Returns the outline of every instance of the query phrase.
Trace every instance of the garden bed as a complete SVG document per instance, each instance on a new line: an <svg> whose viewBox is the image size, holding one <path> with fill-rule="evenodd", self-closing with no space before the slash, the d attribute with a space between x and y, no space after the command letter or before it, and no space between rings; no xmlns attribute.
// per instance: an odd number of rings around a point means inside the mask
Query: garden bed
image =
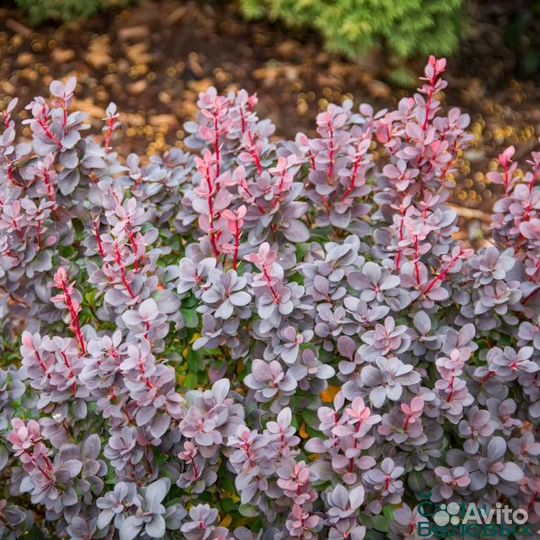
<svg viewBox="0 0 540 540"><path fill-rule="evenodd" d="M221 91L242 88L259 94L261 113L271 118L277 127L276 137L292 137L299 128L312 135L315 115L330 102L340 103L347 96L357 103L368 102L380 107L392 107L407 92L385 82L383 69L368 62L353 63L322 51L322 45L314 35L307 33L296 36L279 25L247 22L238 15L233 5L222 6L196 2L146 2L116 14L107 13L88 21L30 30L17 11L0 10L0 103L4 104L16 94L24 101L40 93L52 79L74 74L79 78L76 107L89 113L98 125L110 100L117 103L125 130L122 151L149 149L152 154L176 143L182 135L183 122L195 115L197 94L212 85ZM472 131L478 140L459 162L462 182L454 196L457 206L473 209L461 213L468 219L483 221L493 202L493 188L486 179L485 173L501 148L512 144L517 147L519 156L526 155L537 143L540 114L538 80L515 80L515 55L501 44L500 26L504 24L504 1L480 8L473 25L474 32L463 46L461 55L449 61L447 105L460 107L472 115ZM425 59L419 59L418 69Z"/></svg>

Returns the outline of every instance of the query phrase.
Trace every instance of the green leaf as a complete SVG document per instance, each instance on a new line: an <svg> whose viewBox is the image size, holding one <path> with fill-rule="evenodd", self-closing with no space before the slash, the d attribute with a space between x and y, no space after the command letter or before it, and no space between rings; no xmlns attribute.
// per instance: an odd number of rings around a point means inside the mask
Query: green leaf
<svg viewBox="0 0 540 540"><path fill-rule="evenodd" d="M198 386L198 379L196 374L194 373L189 373L186 377L184 383L185 387L189 389L196 389Z"/></svg>
<svg viewBox="0 0 540 540"><path fill-rule="evenodd" d="M185 321L186 327L189 328L196 328L198 327L199 321L197 312L193 309L187 309L181 308L181 312Z"/></svg>
<svg viewBox="0 0 540 540"><path fill-rule="evenodd" d="M255 517L259 515L259 513L257 509L253 506L248 504L244 504L239 506L239 512L242 516L247 517Z"/></svg>
<svg viewBox="0 0 540 540"><path fill-rule="evenodd" d="M400 506L396 505L385 505L383 508L383 514L387 520L388 523L391 523L393 521L393 517L394 511Z"/></svg>
<svg viewBox="0 0 540 540"><path fill-rule="evenodd" d="M221 506L223 511L227 513L230 513L238 510L238 506L236 502L235 504L231 499L223 499Z"/></svg>
<svg viewBox="0 0 540 540"><path fill-rule="evenodd" d="M389 528L389 520L384 516L379 515L377 516L373 516L372 519L374 528L379 531L384 532L388 532Z"/></svg>

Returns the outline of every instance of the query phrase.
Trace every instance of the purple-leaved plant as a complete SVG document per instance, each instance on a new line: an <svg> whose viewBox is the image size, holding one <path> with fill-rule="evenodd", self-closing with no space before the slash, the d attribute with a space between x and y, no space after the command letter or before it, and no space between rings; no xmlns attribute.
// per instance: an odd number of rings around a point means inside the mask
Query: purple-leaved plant
<svg viewBox="0 0 540 540"><path fill-rule="evenodd" d="M115 104L108 106L101 136L86 135L85 114L71 110L77 80L51 83L51 99L37 97L27 106L30 141L19 137L16 99L3 112L0 161L0 538L109 539L184 538L188 540L340 540L415 539L425 518L417 507L428 490L435 502L508 503L528 511L531 523L540 523L540 152L533 152L523 171L512 147L503 151L488 179L504 191L494 208L492 238L476 251L456 240L457 214L447 202L456 176L456 162L473 138L466 130L470 117L440 104L446 60L430 58L417 94L401 99L396 110L376 112L368 105L334 104L318 116L316 137L298 134L293 141L275 141L273 124L256 116L257 98L243 91L222 96L213 88L200 94L198 117L186 124L185 151L175 148L158 157L123 156L116 150L120 124Z"/></svg>

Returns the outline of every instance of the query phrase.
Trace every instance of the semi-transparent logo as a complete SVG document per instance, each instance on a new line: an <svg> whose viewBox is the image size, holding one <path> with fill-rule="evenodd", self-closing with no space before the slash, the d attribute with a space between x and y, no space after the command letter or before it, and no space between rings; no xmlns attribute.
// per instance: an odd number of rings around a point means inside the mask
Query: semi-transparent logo
<svg viewBox="0 0 540 540"><path fill-rule="evenodd" d="M536 535L533 527L528 523L529 519L527 510L520 508L516 509L499 503L492 507L488 505L478 505L474 503L440 502L432 502L429 494L424 494L418 508L418 513L427 520L418 523L418 537L449 538L455 537L460 538L467 537L490 538L496 537L511 538L517 535L524 537Z"/></svg>

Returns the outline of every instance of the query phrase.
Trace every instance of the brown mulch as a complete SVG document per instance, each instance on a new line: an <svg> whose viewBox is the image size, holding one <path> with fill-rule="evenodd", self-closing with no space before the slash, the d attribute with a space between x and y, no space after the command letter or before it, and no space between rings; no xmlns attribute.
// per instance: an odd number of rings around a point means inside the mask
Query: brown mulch
<svg viewBox="0 0 540 540"><path fill-rule="evenodd" d="M79 81L75 106L88 112L98 126L108 102L115 101L121 111L125 134L121 142L123 151L161 151L181 139L183 122L195 115L197 94L212 84L222 91L243 88L260 96L260 116L268 116L277 124L277 136L292 137L298 131L313 132L314 116L330 102L340 102L347 96L358 102L366 101L380 107L392 107L407 91L391 86L384 78L384 71L366 62L351 62L325 52L316 36L307 33L300 35L276 24L247 22L240 17L232 4L161 0L144 2L120 13L108 13L84 22L30 29L19 12L0 8L0 108L4 107L12 96L17 95L23 105L35 95L43 94L51 80L76 74ZM446 103L470 113L476 142L460 162L461 181L455 195L455 203L472 209L472 218L482 220L492 201L492 188L486 180L485 171L494 166L493 158L507 145L515 144L519 155L525 155L538 144L540 116L538 80L515 80L512 54L497 39L497 9L488 11L480 3L472 33L457 57L449 60L450 87L446 93ZM421 58L413 69L420 70L424 62Z"/></svg>

